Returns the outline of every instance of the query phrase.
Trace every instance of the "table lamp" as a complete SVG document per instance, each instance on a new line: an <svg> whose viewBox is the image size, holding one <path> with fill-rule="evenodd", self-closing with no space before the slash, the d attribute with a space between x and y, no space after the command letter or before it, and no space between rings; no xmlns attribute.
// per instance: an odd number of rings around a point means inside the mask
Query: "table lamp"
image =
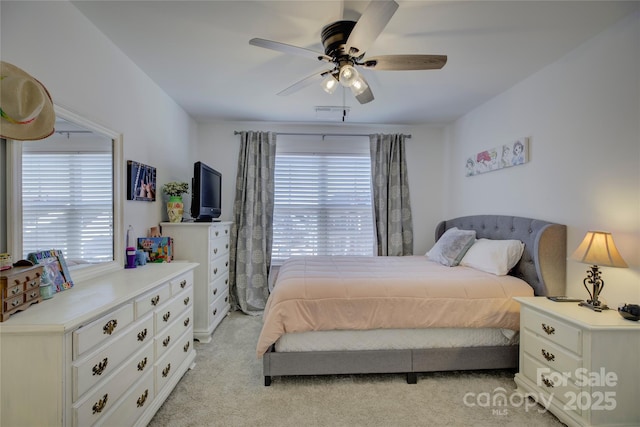
<svg viewBox="0 0 640 427"><path fill-rule="evenodd" d="M611 233L598 231L588 231L582 242L572 255L571 258L585 264L591 264L591 268L587 272L587 276L582 283L589 294L590 299L579 303L579 305L586 307L599 312L609 308L598 299L604 287L604 282L601 277L599 266L618 267L628 267L615 246ZM592 285L592 291L590 290L588 285Z"/></svg>

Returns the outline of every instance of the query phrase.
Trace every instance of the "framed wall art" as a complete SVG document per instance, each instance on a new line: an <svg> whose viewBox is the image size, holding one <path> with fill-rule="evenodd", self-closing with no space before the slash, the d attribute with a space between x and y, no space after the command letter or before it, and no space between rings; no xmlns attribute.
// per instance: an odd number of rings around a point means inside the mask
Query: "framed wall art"
<svg viewBox="0 0 640 427"><path fill-rule="evenodd" d="M156 168L151 166L145 165L128 159L127 164L127 200L148 201L152 202L156 200Z"/></svg>
<svg viewBox="0 0 640 427"><path fill-rule="evenodd" d="M520 138L514 142L490 149L482 151L473 156L467 158L465 168L465 172L466 176L472 176L501 169L524 164L529 161L529 138Z"/></svg>

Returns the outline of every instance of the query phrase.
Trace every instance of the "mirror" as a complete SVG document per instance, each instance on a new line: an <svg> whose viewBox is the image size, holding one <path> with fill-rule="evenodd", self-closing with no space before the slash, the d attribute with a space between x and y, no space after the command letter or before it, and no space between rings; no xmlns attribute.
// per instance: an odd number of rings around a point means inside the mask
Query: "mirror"
<svg viewBox="0 0 640 427"><path fill-rule="evenodd" d="M124 260L122 243L123 229L123 213L121 191L121 179L123 168L121 135L88 120L59 106L55 106L57 120L54 134L46 139L35 141L8 141L8 159L11 170L8 186L9 207L8 246L16 259L25 258L29 252L52 249L62 250L70 270L72 280L76 282L123 267Z"/></svg>

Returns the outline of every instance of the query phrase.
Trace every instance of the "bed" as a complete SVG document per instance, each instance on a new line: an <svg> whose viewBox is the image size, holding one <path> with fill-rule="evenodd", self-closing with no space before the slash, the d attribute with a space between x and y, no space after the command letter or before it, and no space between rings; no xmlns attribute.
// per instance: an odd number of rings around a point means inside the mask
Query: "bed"
<svg viewBox="0 0 640 427"><path fill-rule="evenodd" d="M256 350L263 361L264 384L269 387L273 376L384 373L406 373L408 383L417 383L417 373L438 371L517 368L518 361L519 305L511 298L515 296L563 295L565 291L566 257L566 226L529 218L494 215L478 215L457 218L440 222L435 229L436 242L442 236L460 230L474 231L474 242L520 241L524 246L515 266L505 276L482 272L468 266L447 267L429 260L426 256L394 257L331 257L292 259L283 265L265 309L263 326Z"/></svg>

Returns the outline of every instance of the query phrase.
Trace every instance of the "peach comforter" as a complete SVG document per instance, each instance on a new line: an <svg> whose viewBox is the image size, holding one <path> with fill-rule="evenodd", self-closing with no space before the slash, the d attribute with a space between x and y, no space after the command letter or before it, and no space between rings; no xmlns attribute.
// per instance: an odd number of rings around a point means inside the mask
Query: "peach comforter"
<svg viewBox="0 0 640 427"><path fill-rule="evenodd" d="M402 257L302 257L289 259L280 269L275 286L266 304L263 316L263 326L257 346L257 354L260 358L284 333L327 330L353 330L403 328L492 328L519 329L519 304L511 298L517 296L533 296L533 290L526 282L511 276L498 276L466 267L447 267L431 261L423 256Z"/></svg>

